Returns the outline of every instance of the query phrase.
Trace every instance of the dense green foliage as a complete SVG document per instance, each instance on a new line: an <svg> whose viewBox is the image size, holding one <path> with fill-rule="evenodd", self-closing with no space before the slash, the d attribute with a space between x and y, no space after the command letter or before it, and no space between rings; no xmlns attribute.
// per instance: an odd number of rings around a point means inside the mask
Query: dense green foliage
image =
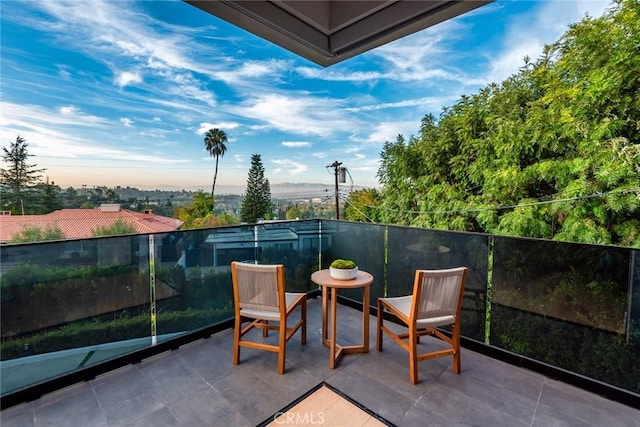
<svg viewBox="0 0 640 427"><path fill-rule="evenodd" d="M400 134L396 141L384 143L378 177L382 185L381 202L372 221L421 227L484 232L582 242L640 247L640 5L637 0L617 3L600 18L586 18L571 27L556 43L546 46L541 57L533 62L526 58L520 71L500 84L491 84L470 96L464 96L451 106L444 109L439 119L427 114L423 119L419 134L408 141ZM351 203L362 211L362 204Z"/></svg>
<svg viewBox="0 0 640 427"><path fill-rule="evenodd" d="M10 243L16 243L35 242L53 240L61 240L65 238L65 236L61 229L56 225L49 224L43 229L37 226L25 225L22 228L20 232L12 236Z"/></svg>
<svg viewBox="0 0 640 427"><path fill-rule="evenodd" d="M264 168L260 154L253 154L251 160L251 166L248 175L246 191L244 197L241 208L241 221L249 223L255 223L260 218L270 219L272 206L269 180L264 177Z"/></svg>
<svg viewBox="0 0 640 427"><path fill-rule="evenodd" d="M350 192L345 208L345 219L353 221L368 222L378 222L379 210L377 207L380 203L380 193L374 189L362 189Z"/></svg>
<svg viewBox="0 0 640 427"><path fill-rule="evenodd" d="M104 236L119 235L134 234L136 233L136 229L134 224L126 222L120 218L108 226L99 226L91 230L91 235L95 237Z"/></svg>
<svg viewBox="0 0 640 427"><path fill-rule="evenodd" d="M200 190L192 196L192 201L189 205L176 207L174 210L174 216L183 221L182 229L187 229L211 227L230 225L240 223L233 215L228 212L222 212L216 215L213 212L214 199Z"/></svg>

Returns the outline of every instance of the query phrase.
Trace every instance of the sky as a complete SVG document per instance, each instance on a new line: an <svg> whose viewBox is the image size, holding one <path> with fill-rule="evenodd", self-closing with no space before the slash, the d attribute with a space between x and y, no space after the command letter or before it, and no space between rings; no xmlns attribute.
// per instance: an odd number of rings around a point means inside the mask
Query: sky
<svg viewBox="0 0 640 427"><path fill-rule="evenodd" d="M100 186L151 189L211 191L215 162L204 146L204 134L211 128L223 129L228 136L227 151L220 160L215 192L243 193L253 154L259 154L272 187L285 183L334 184L333 161L339 161L347 170L347 185L370 188L379 186L376 176L383 144L401 134L407 139L418 134L421 118L430 113L438 117L443 108L493 82L499 83L520 69L524 57L539 58L544 45L557 41L570 25L587 16L600 17L611 2L595 0L499 1L327 68L315 64L179 0L172 1L78 0L0 1L0 140L5 148L19 135L27 140L30 163L46 169L42 176L62 187Z"/></svg>

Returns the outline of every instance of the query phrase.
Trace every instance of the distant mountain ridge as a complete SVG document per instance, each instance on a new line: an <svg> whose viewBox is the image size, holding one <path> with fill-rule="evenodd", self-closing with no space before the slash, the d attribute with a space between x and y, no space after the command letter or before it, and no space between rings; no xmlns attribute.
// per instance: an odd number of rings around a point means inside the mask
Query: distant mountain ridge
<svg viewBox="0 0 640 427"><path fill-rule="evenodd" d="M289 196L303 196L307 195L316 197L320 197L324 194L333 194L334 190L334 185L330 184L310 183L279 183L270 185L272 197ZM218 184L214 193L218 194L243 195L246 189L246 185L223 185ZM195 187L183 188L188 191L194 191L201 190L210 192L210 188L207 189L207 186ZM352 187L340 183L339 190L348 190ZM353 186L354 191L365 187L360 186Z"/></svg>

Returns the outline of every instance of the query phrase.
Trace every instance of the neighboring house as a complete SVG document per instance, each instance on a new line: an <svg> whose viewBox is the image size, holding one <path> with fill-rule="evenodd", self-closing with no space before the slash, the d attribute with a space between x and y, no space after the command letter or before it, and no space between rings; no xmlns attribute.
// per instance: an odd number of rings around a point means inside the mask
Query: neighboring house
<svg viewBox="0 0 640 427"><path fill-rule="evenodd" d="M15 235L19 233L26 227L37 227L44 230L48 226L58 227L63 233L66 239L82 239L92 237L92 231L98 227L107 228L119 220L133 225L138 234L175 231L183 225L183 221L177 219L156 215L149 209L143 213L123 209L117 204L103 204L99 208L91 209L62 209L43 215L14 215L6 214L0 215L0 243L6 243Z"/></svg>
<svg viewBox="0 0 640 427"><path fill-rule="evenodd" d="M331 232L318 237L319 232L317 223L312 222L273 221L262 221L255 225L248 225L243 227L223 228L214 229L206 236L206 240L200 244L193 254L199 254L200 258L196 259L189 256L190 248L186 248L186 252L179 262L183 267L189 267L194 265L209 266L228 266L234 260L252 260L260 258L260 252L267 248L279 251L290 251L299 255L316 253L323 247L329 247L331 240Z"/></svg>

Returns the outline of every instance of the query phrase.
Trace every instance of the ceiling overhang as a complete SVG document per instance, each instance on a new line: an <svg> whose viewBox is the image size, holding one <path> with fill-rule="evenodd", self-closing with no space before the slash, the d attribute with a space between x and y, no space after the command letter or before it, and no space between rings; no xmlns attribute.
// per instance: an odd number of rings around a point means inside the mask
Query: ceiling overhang
<svg viewBox="0 0 640 427"><path fill-rule="evenodd" d="M489 3L494 0L345 0L341 1L319 0L304 1L276 0L267 1L233 0L184 0L189 4L276 44L323 67L335 64L379 46L447 20Z"/></svg>

